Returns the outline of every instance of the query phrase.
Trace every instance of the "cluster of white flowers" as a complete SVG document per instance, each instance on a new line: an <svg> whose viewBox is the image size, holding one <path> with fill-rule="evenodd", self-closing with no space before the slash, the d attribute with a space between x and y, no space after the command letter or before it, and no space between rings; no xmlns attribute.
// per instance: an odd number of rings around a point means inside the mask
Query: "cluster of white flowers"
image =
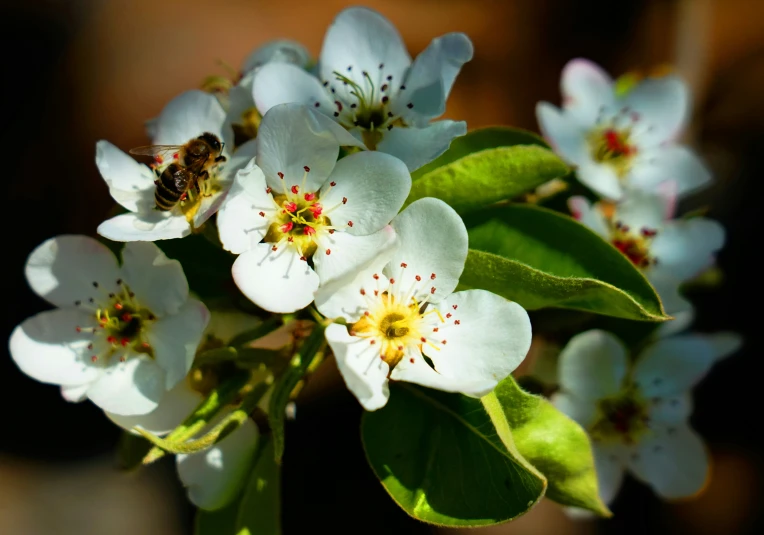
<svg viewBox="0 0 764 535"><path fill-rule="evenodd" d="M680 286L714 264L714 255L724 246L725 232L721 224L703 217L674 218L677 199L712 182L710 173L695 154L677 142L690 117L690 91L680 79L674 76L648 78L620 88L599 66L579 58L568 63L561 76L562 110L542 101L536 108L541 130L557 152L576 168L578 180L603 199L593 203L582 195L567 200L572 215L623 253L648 279L661 298L665 312L676 319L658 328L658 338L631 363L621 342L610 333L594 330L573 337L561 353L558 372L561 391L555 398L557 406L587 429L593 443L601 496L607 504L614 499L622 481L624 466L666 498L688 497L700 491L707 477L708 463L703 444L686 423L692 409L688 390L697 383L716 360L738 350L739 336L728 333L711 336L685 335L664 338L688 328L695 316L691 303L680 295Z"/></svg>

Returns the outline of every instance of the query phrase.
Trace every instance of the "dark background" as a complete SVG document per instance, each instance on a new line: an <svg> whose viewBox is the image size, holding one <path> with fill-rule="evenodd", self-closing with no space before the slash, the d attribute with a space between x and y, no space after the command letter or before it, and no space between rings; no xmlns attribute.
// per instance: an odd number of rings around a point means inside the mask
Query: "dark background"
<svg viewBox="0 0 764 535"><path fill-rule="evenodd" d="M476 44L475 60L465 66L449 102L448 117L468 120L470 128L502 123L537 130L533 107L538 99L559 103L559 72L571 57L588 57L615 74L670 64L689 81L695 95L695 118L687 137L715 171L716 184L687 201L687 209L703 206L728 229L728 243L718 258L725 277L720 288L697 290L690 296L699 308L697 331L735 330L747 339L743 351L718 365L696 391L695 427L707 440L713 456L713 479L705 494L690 503L662 504L648 488L629 480L614 506L614 520L574 524L548 502L513 524L487 529L483 533L608 533L739 534L762 532L754 526L764 478L759 427L761 360L759 288L761 233L761 182L764 178L764 4L755 0L613 1L525 0L415 1L368 2L396 23L414 55L433 38L449 31L465 31ZM95 234L96 225L105 219L113 204L94 164L94 142L105 137L124 149L145 143L142 121L156 115L173 95L199 84L206 74L223 74L218 58L236 67L252 48L272 38L288 37L302 41L317 55L326 26L346 2L283 0L279 2L186 0L34 1L1 4L3 64L1 146L5 147L4 236L11 244L3 253L3 340L24 319L48 307L27 288L22 271L27 254L44 239L63 233ZM66 404L56 387L39 384L19 372L4 349L0 364L0 534L190 533L192 513L168 463L136 477L114 473L112 457L119 431L91 403ZM428 533L436 530L411 520L390 500L365 463L358 430L361 409L329 369L321 381L329 393L302 401L288 432L284 474L285 534L330 527L336 533Z"/></svg>

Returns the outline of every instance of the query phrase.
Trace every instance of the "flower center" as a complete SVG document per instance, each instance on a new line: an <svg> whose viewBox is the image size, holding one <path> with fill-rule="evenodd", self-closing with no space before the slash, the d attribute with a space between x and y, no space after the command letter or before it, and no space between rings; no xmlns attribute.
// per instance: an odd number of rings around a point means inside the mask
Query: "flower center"
<svg viewBox="0 0 764 535"><path fill-rule="evenodd" d="M153 350L145 337L147 329L156 318L152 312L139 304L128 285L120 279L116 281L118 290L110 293L96 281L91 284L102 293L100 298L90 298L85 301L79 300L75 301L76 306L92 312L95 325L89 326L76 326L77 332L91 333L93 338L87 348L92 354L90 358L91 362L108 362L114 357L124 362L130 353L146 354L153 358Z"/></svg>
<svg viewBox="0 0 764 535"><path fill-rule="evenodd" d="M638 268L645 269L657 263L657 258L650 257L650 245L653 239L657 235L657 230L644 227L637 233L633 232L631 228L618 221L611 226L611 243L629 259Z"/></svg>
<svg viewBox="0 0 764 535"><path fill-rule="evenodd" d="M635 390L630 389L616 396L600 400L598 407L599 417L591 427L590 432L592 438L602 441L619 442L627 444L633 444L646 433L649 432L647 403Z"/></svg>
<svg viewBox="0 0 764 535"><path fill-rule="evenodd" d="M410 346L421 346L421 332L423 316L421 312L419 303L413 298L408 302L399 301L385 290L362 318L351 327L351 332L358 336L369 337L379 343L379 350L381 358L393 368L404 356L405 349Z"/></svg>
<svg viewBox="0 0 764 535"><path fill-rule="evenodd" d="M633 157L637 153L637 148L630 141L630 129L617 129L612 127L608 127L594 130L589 136L589 143L592 157L596 162L611 165L617 173L619 177L623 177L630 169Z"/></svg>

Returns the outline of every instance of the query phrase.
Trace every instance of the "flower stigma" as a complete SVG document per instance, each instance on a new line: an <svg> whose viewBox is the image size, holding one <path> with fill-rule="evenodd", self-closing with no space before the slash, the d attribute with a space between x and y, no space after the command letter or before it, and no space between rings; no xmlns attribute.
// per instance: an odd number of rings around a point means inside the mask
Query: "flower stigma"
<svg viewBox="0 0 764 535"><path fill-rule="evenodd" d="M641 269L645 269L658 263L657 258L650 256L650 246L652 241L657 234L657 230L644 227L636 232L628 226L619 221L615 221L611 226L611 243L633 263L637 267Z"/></svg>
<svg viewBox="0 0 764 535"><path fill-rule="evenodd" d="M590 434L593 439L603 442L618 442L629 445L634 444L649 432L648 402L633 387L617 395L600 400L597 406L598 417L595 422L590 428Z"/></svg>

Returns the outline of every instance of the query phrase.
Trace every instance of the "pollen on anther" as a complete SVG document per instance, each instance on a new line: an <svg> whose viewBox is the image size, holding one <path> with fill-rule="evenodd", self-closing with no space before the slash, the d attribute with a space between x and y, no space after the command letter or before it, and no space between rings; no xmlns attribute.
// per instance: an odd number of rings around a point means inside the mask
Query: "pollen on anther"
<svg viewBox="0 0 764 535"><path fill-rule="evenodd" d="M370 312L369 311L365 311L364 314L366 316L370 316Z"/></svg>
<svg viewBox="0 0 764 535"><path fill-rule="evenodd" d="M120 344L124 347L126 347L129 343L129 339L127 338L123 338L120 340Z"/></svg>
<svg viewBox="0 0 764 535"><path fill-rule="evenodd" d="M410 358L410 363L413 363L411 364L415 363L415 359L414 358Z"/></svg>
<svg viewBox="0 0 764 535"><path fill-rule="evenodd" d="M132 319L132 315L128 313L126 313L121 316L122 321L127 322L131 321Z"/></svg>
<svg viewBox="0 0 764 535"><path fill-rule="evenodd" d="M433 272L430 277L432 279L430 280L435 280L436 276L435 272L434 274Z"/></svg>
<svg viewBox="0 0 764 535"><path fill-rule="evenodd" d="M455 320L454 323L456 325L460 325L460 320Z"/></svg>
<svg viewBox="0 0 764 535"><path fill-rule="evenodd" d="M343 205L347 203L348 200L347 197L343 197L342 202Z"/></svg>
<svg viewBox="0 0 764 535"><path fill-rule="evenodd" d="M94 355L92 356L91 357L91 362L95 363L98 359L98 357Z"/></svg>
<svg viewBox="0 0 764 535"><path fill-rule="evenodd" d="M310 172L310 167L308 166L304 166L304 171L306 172Z"/></svg>
<svg viewBox="0 0 764 535"><path fill-rule="evenodd" d="M402 263L401 262L400 267L405 268L407 268L407 264L406 263Z"/></svg>
<svg viewBox="0 0 764 535"><path fill-rule="evenodd" d="M117 340L116 341L116 337L112 336L108 336L107 338L107 342L111 344L115 344Z"/></svg>
<svg viewBox="0 0 764 535"><path fill-rule="evenodd" d="M92 350L93 349L93 345L92 343L88 345L87 348L88 350Z"/></svg>
<svg viewBox="0 0 764 535"><path fill-rule="evenodd" d="M390 278L389 280L390 284L395 284L395 280L394 278Z"/></svg>
<svg viewBox="0 0 764 535"><path fill-rule="evenodd" d="M371 345L373 345L377 342L376 341L375 339L371 339L370 342Z"/></svg>
<svg viewBox="0 0 764 535"><path fill-rule="evenodd" d="M272 188L271 187L267 187L266 189L266 193L269 194L272 192Z"/></svg>
<svg viewBox="0 0 764 535"><path fill-rule="evenodd" d="M123 309L123 305L120 303L115 303L114 308L117 310L121 310Z"/></svg>
<svg viewBox="0 0 764 535"><path fill-rule="evenodd" d="M277 251L278 247L274 245L271 249L273 251Z"/></svg>
<svg viewBox="0 0 764 535"><path fill-rule="evenodd" d="M335 185L336 187L336 183L337 182L334 181L330 182L330 186L334 187Z"/></svg>
<svg viewBox="0 0 764 535"><path fill-rule="evenodd" d="M447 313L446 316L446 318L451 318L452 316L452 314L451 313Z"/></svg>
<svg viewBox="0 0 764 535"><path fill-rule="evenodd" d="M382 100L382 103L387 103L389 101L389 97L386 95L384 96L383 96L381 100Z"/></svg>
<svg viewBox="0 0 764 535"><path fill-rule="evenodd" d="M348 221L348 223L347 223L349 227L353 227L353 223L352 221Z"/></svg>
<svg viewBox="0 0 764 535"><path fill-rule="evenodd" d="M82 328L78 326L76 328L75 326L75 331L78 333L82 332Z"/></svg>
<svg viewBox="0 0 764 535"><path fill-rule="evenodd" d="M435 287L431 287L430 292L432 294L434 294L436 290L436 288Z"/></svg>
<svg viewBox="0 0 764 535"><path fill-rule="evenodd" d="M307 258L305 256L301 256L300 259L302 261L307 261Z"/></svg>
<svg viewBox="0 0 764 535"><path fill-rule="evenodd" d="M280 179L283 179L284 177L284 176L283 172L279 172L277 173Z"/></svg>
<svg viewBox="0 0 764 535"><path fill-rule="evenodd" d="M374 290L374 295L377 296L379 295L379 290Z"/></svg>
<svg viewBox="0 0 764 535"><path fill-rule="evenodd" d="M382 90L380 91L386 91L388 87L388 85L387 84L383 84L380 89Z"/></svg>
<svg viewBox="0 0 764 535"><path fill-rule="evenodd" d="M361 289L360 292L361 295L366 295L366 293L365 289Z"/></svg>
<svg viewBox="0 0 764 535"><path fill-rule="evenodd" d="M265 213L262 211L260 211L259 214L261 217L265 217Z"/></svg>
<svg viewBox="0 0 764 535"><path fill-rule="evenodd" d="M426 343L426 339L425 337L421 337L420 340L422 343Z"/></svg>
<svg viewBox="0 0 764 535"><path fill-rule="evenodd" d="M416 275L415 278L417 282L421 281L421 277L420 275Z"/></svg>
<svg viewBox="0 0 764 535"><path fill-rule="evenodd" d="M375 280L379 280L379 275L375 273L374 275L373 273L373 277Z"/></svg>
<svg viewBox="0 0 764 535"><path fill-rule="evenodd" d="M447 343L447 340L443 339L445 340L442 340L441 344L444 345L448 344Z"/></svg>
<svg viewBox="0 0 764 535"><path fill-rule="evenodd" d="M453 306L452 304L452 307L455 311L458 307L458 305L454 304Z"/></svg>
<svg viewBox="0 0 764 535"><path fill-rule="evenodd" d="M121 356L119 359L120 362L123 363L126 361L126 357L125 356Z"/></svg>
<svg viewBox="0 0 764 535"><path fill-rule="evenodd" d="M297 194L299 191L299 187L296 185L294 185L291 187L291 191L293 194Z"/></svg>
<svg viewBox="0 0 764 535"><path fill-rule="evenodd" d="M331 249L327 249L326 251L326 255L330 255L331 253Z"/></svg>

